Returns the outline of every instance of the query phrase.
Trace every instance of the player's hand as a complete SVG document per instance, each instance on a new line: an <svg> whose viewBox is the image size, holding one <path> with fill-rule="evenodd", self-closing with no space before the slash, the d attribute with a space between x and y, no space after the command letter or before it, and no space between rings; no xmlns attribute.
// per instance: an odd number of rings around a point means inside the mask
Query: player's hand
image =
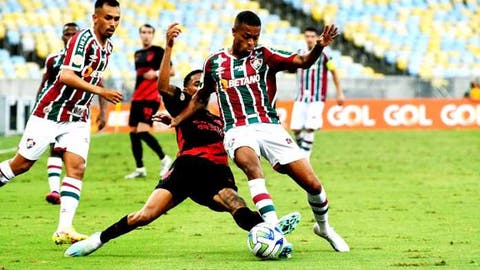
<svg viewBox="0 0 480 270"><path fill-rule="evenodd" d="M178 126L181 122L182 121L178 118L180 117L174 117L176 118L172 118L169 127L172 127L173 128Z"/></svg>
<svg viewBox="0 0 480 270"><path fill-rule="evenodd" d="M344 93L339 93L338 95L337 93L336 102L337 100L337 105L342 106L343 106L345 99L344 95L342 94Z"/></svg>
<svg viewBox="0 0 480 270"><path fill-rule="evenodd" d="M104 115L101 115L97 118L96 122L98 131L102 130L105 127L106 123L105 117Z"/></svg>
<svg viewBox="0 0 480 270"><path fill-rule="evenodd" d="M171 116L165 113L161 112L158 112L152 116L152 120L156 122L160 122L166 125L170 125L172 120Z"/></svg>
<svg viewBox="0 0 480 270"><path fill-rule="evenodd" d="M109 102L116 104L122 101L123 97L123 94L119 91L112 89L102 88L102 91L98 94Z"/></svg>
<svg viewBox="0 0 480 270"><path fill-rule="evenodd" d="M339 36L338 29L336 26L332 24L333 25L325 25L325 26L322 33L317 40L317 44L323 47L325 47L329 45L335 38Z"/></svg>
<svg viewBox="0 0 480 270"><path fill-rule="evenodd" d="M179 26L181 25L178 23L174 23L170 25L169 26L166 32L166 36L167 46L169 47L173 47L175 38L178 37L181 32L182 32Z"/></svg>
<svg viewBox="0 0 480 270"><path fill-rule="evenodd" d="M157 74L154 70L150 69L150 70L144 73L143 76L146 80L152 80L157 78Z"/></svg>

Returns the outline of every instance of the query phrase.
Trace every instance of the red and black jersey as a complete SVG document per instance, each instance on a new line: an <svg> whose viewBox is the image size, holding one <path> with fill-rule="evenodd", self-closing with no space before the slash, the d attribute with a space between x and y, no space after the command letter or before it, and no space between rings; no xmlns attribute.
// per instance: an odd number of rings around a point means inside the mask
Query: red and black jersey
<svg viewBox="0 0 480 270"><path fill-rule="evenodd" d="M176 128L177 142L179 150L177 156L190 155L205 158L217 164L228 164L228 158L224 148L223 141L224 136L223 123L222 119L205 109L201 109L189 118L180 123ZM189 103L191 96L177 88L174 97L161 93L165 107L172 116L178 115Z"/></svg>
<svg viewBox="0 0 480 270"><path fill-rule="evenodd" d="M135 90L132 96L132 101L144 100L155 101L160 102L160 97L158 93L157 84L157 79L146 80L143 75L150 70L154 70L155 71L159 70L160 65L163 57L164 51L163 47L155 46L150 46L149 48L136 51L134 56L135 58L136 82L135 86Z"/></svg>

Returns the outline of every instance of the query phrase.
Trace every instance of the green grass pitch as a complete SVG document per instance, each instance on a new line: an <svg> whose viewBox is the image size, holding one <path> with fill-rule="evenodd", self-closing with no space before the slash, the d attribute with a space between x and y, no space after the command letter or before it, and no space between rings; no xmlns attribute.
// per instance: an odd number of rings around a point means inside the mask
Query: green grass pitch
<svg viewBox="0 0 480 270"><path fill-rule="evenodd" d="M67 246L56 246L50 238L57 225L58 207L47 204L43 198L48 190L45 154L30 171L0 189L0 269L116 269L398 269L480 269L480 132L476 130L464 131L357 131L353 132L321 131L317 133L312 164L325 186L329 198L331 223L351 246L351 252L344 254L333 252L328 243L312 234L313 217L307 204L305 193L287 177L276 173L264 162L264 167L268 186L280 215L299 210L303 217L298 229L287 237L294 246L294 254L290 260L276 261L260 261L250 254L246 246L247 233L238 228L229 214L212 212L189 201L186 202L151 224L112 241L90 256L81 258L64 258L63 253ZM127 134L93 136L81 200L75 220L75 227L80 232L88 234L102 230L128 213L140 208L157 182L159 161L148 148L143 147L148 176L140 180L124 180L123 176L133 169L134 163ZM174 156L176 147L173 133L156 134L167 153ZM251 201L245 178L238 169L233 168L240 193L252 208ZM0 150L16 147L20 137L0 138ZM0 160L10 158L14 153L2 153Z"/></svg>

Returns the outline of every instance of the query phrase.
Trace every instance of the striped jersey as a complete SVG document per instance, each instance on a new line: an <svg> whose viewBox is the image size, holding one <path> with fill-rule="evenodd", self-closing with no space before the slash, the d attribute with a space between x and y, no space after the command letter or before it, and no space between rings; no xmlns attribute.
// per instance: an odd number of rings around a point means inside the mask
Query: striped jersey
<svg viewBox="0 0 480 270"><path fill-rule="evenodd" d="M73 88L61 83L58 74L53 81L45 83L38 96L32 114L38 117L58 122L70 122L81 121L85 122L89 117L89 107L93 98L94 94ZM69 69L85 81L93 85L97 85L101 83L103 73L108 63L108 59L112 51L112 45L109 39L103 47L102 47L96 38L93 29L86 29L76 33L69 41L66 49L63 55L63 62L60 69Z"/></svg>
<svg viewBox="0 0 480 270"><path fill-rule="evenodd" d="M279 71L286 70L290 68L296 53L286 52L272 49L262 46L258 46L246 57L238 59L229 53L228 49L224 49L208 57L204 65L203 80L203 87L199 90L201 96L208 94L216 88L219 106L223 118L225 131L233 127L248 125L255 123L273 123L280 124L279 119L274 105L277 91L275 74Z"/></svg>
<svg viewBox="0 0 480 270"><path fill-rule="evenodd" d="M311 103L309 102L325 101L326 97L327 89L327 84L328 72L327 64L329 60L326 54L323 51L322 54L309 69L298 69L297 71L298 91L295 98L295 101L300 102ZM300 51L300 53L307 53L304 51Z"/></svg>
<svg viewBox="0 0 480 270"><path fill-rule="evenodd" d="M59 51L48 55L45 61L45 72L44 76L45 80L44 84L40 86L42 90L46 85L53 83L56 80L58 75L59 75L59 71L64 59L65 51L64 49L63 49Z"/></svg>

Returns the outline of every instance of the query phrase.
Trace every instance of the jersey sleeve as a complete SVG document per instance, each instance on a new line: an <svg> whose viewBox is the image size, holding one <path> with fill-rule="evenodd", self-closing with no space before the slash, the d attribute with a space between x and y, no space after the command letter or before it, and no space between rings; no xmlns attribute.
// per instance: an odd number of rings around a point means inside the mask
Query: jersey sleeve
<svg viewBox="0 0 480 270"><path fill-rule="evenodd" d="M203 71L200 81L200 86L198 91L197 94L200 99L206 103L206 101L207 103L211 93L216 90L216 83L213 76L212 72L211 61L212 57L209 57L205 62L204 64Z"/></svg>
<svg viewBox="0 0 480 270"><path fill-rule="evenodd" d="M183 109L187 106L191 99L191 96L187 93L183 92L180 88L176 87L175 92L173 96L168 95L167 93L161 92L159 93L161 94L164 105L169 114L173 117L177 116Z"/></svg>
<svg viewBox="0 0 480 270"><path fill-rule="evenodd" d="M289 70L292 69L293 60L297 54L297 53L280 50L263 47L263 51L265 59L266 62L269 67L277 71Z"/></svg>
<svg viewBox="0 0 480 270"><path fill-rule="evenodd" d="M87 49L88 45L92 40L94 38L90 30L85 30L77 33L70 39L67 45L64 62L61 68L64 69L68 69L79 72L83 69L86 61L85 60L87 56Z"/></svg>

